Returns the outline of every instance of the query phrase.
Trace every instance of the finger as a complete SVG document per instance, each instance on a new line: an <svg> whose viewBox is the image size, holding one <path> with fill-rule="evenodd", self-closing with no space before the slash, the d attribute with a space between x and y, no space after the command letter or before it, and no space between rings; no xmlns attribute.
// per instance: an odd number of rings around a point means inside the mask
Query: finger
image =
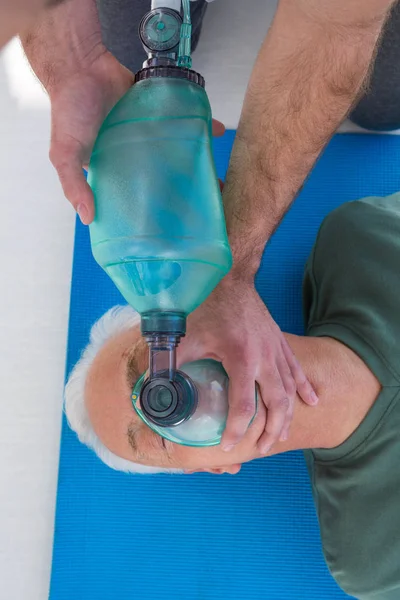
<svg viewBox="0 0 400 600"><path fill-rule="evenodd" d="M253 370L245 367L240 370L236 369L230 369L226 366L227 373L229 377L229 411L226 425L221 442L222 449L228 451L238 444L244 436L255 413L256 406L255 387L255 376Z"/></svg>
<svg viewBox="0 0 400 600"><path fill-rule="evenodd" d="M283 339L282 346L286 360L291 372L294 381L296 385L297 392L300 398L307 404L314 406L319 402L319 399L305 375L301 366L292 351L287 341Z"/></svg>
<svg viewBox="0 0 400 600"><path fill-rule="evenodd" d="M213 119L212 124L212 128L213 136L218 137L219 137L223 136L226 130L225 126L220 121Z"/></svg>
<svg viewBox="0 0 400 600"><path fill-rule="evenodd" d="M94 215L94 201L92 191L85 178L82 168L82 161L79 155L79 145L65 145L58 143L53 143L50 152L50 159L58 174L65 196L78 213L83 223L87 225L93 221Z"/></svg>
<svg viewBox="0 0 400 600"><path fill-rule="evenodd" d="M261 454L266 454L279 439L283 431L290 405L290 401L287 396L278 371L276 368L275 371L266 373L262 378L259 384L261 393L264 403L268 409L267 421L265 431L258 442L258 447Z"/></svg>
<svg viewBox="0 0 400 600"><path fill-rule="evenodd" d="M288 437L291 423L294 411L294 404L296 396L296 384L284 354L282 352L282 357L277 362L277 366L285 392L287 398L289 402L288 410L287 411L279 441L286 441Z"/></svg>
<svg viewBox="0 0 400 600"><path fill-rule="evenodd" d="M287 396L291 401L295 400L297 387L290 367L286 359L286 356L282 348L282 353L280 357L276 360L277 368L281 381Z"/></svg>
<svg viewBox="0 0 400 600"><path fill-rule="evenodd" d="M290 431L291 424L293 419L294 409L294 402L290 402L289 405L285 420L285 423L283 427L282 432L279 439L280 442L284 442L288 439Z"/></svg>

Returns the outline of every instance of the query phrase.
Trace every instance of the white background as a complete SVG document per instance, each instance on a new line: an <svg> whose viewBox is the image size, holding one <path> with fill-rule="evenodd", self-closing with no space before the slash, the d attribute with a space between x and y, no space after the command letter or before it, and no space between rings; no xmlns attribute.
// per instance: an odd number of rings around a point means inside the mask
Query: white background
<svg viewBox="0 0 400 600"><path fill-rule="evenodd" d="M51 560L58 461L74 225L74 214L64 198L56 177L47 158L50 125L48 100L27 66L18 43L15 39L0 55L0 237L0 574L0 600L45 600L48 594ZM204 74L215 116L232 129L237 126L246 85L255 57L274 13L276 2L261 0L219 0L209 6L201 41L194 59L194 67Z"/></svg>

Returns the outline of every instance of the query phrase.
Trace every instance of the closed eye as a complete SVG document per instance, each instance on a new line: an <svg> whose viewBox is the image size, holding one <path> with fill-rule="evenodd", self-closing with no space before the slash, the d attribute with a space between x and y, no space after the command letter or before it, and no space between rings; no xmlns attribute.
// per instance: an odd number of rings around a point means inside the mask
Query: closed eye
<svg viewBox="0 0 400 600"><path fill-rule="evenodd" d="M160 445L162 448L163 452L166 456L169 462L172 463L173 459L171 455L171 451L173 447L173 445L171 442L167 442L162 436L158 436L158 437L160 441Z"/></svg>
<svg viewBox="0 0 400 600"><path fill-rule="evenodd" d="M154 459L154 452L162 452L165 457L171 462L171 458L166 441L163 437L152 432L149 428L146 436L145 448L143 448L143 443L139 443L138 431L144 426L133 421L129 426L127 432L128 441L133 451L136 461ZM141 433L140 438L143 442L144 441Z"/></svg>

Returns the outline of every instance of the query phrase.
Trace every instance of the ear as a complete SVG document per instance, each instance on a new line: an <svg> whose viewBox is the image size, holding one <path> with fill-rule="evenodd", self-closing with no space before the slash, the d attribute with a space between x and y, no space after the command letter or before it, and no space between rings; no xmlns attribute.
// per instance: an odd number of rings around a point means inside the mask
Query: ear
<svg viewBox="0 0 400 600"><path fill-rule="evenodd" d="M212 474L217 475L221 475L225 472L223 468L206 468L202 471Z"/></svg>
<svg viewBox="0 0 400 600"><path fill-rule="evenodd" d="M240 472L242 464L232 464L234 465L229 465L224 467L216 468L207 468L199 469L195 471L185 471L186 474L195 473L206 472L211 474L220 475L227 473L233 475L234 475Z"/></svg>
<svg viewBox="0 0 400 600"><path fill-rule="evenodd" d="M240 464L234 464L223 468L223 470L224 472L229 474L234 475L238 474L240 472L242 465Z"/></svg>

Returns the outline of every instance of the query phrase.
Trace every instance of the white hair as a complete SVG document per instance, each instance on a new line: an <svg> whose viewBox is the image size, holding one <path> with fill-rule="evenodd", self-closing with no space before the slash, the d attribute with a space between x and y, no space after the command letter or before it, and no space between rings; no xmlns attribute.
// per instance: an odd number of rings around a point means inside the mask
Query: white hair
<svg viewBox="0 0 400 600"><path fill-rule="evenodd" d="M172 469L163 469L156 467L144 466L122 458L112 453L100 440L93 429L85 404L84 392L86 380L91 367L96 356L105 343L113 337L140 324L140 315L129 306L117 306L111 309L92 326L89 342L71 373L66 384L64 400L64 408L69 425L76 434L81 442L91 448L95 453L105 464L113 469L130 473L152 474L157 473L180 473L183 471Z"/></svg>

